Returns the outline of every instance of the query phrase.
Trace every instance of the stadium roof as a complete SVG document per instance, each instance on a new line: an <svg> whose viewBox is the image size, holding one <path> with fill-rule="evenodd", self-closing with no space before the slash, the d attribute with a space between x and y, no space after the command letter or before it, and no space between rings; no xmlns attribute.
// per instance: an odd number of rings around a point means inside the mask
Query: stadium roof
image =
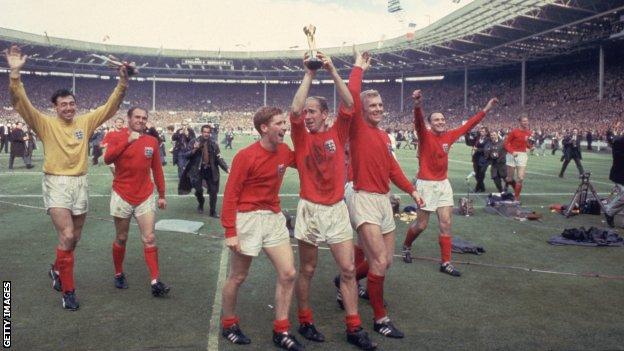
<svg viewBox="0 0 624 351"><path fill-rule="evenodd" d="M389 78L407 75L439 73L459 70L502 66L526 60L535 60L596 46L605 41L619 40L624 33L624 0L476 0L427 27L400 37L378 42L365 43L357 46L359 50L372 52L375 62L366 76L372 78ZM181 50L110 45L43 36L0 28L0 45L5 47L13 43L23 46L23 51L30 56L26 69L83 73L110 74L110 70L91 54L112 54L129 61L135 61L144 76L227 79L300 79L302 50L250 52ZM349 70L352 62L350 47L331 47L320 50L332 56L335 64L341 70Z"/></svg>

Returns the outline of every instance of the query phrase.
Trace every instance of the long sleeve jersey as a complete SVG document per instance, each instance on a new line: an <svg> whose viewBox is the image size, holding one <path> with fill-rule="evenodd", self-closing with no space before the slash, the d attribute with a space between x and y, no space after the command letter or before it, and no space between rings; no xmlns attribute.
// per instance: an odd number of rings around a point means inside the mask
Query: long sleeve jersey
<svg viewBox="0 0 624 351"><path fill-rule="evenodd" d="M352 118L349 138L351 159L351 164L353 172L354 189L373 193L384 194L388 193L390 189L389 185L390 180L402 190L410 194L414 191L414 187L404 174L392 153L392 147L387 133L379 128L368 124L364 119L360 95L363 71L361 67L354 66L350 75L348 86L354 100L354 114Z"/></svg>
<svg viewBox="0 0 624 351"><path fill-rule="evenodd" d="M424 180L444 180L448 178L448 154L453 143L461 136L478 124L485 116L485 111L480 111L469 119L465 124L458 128L446 131L439 134L426 129L423 113L421 108L414 108L414 123L419 141L419 147L418 151L419 159L419 169L417 178Z"/></svg>
<svg viewBox="0 0 624 351"><path fill-rule="evenodd" d="M281 212L279 194L279 190L287 167L295 165L294 154L286 144L279 144L275 152L267 151L258 141L238 152L234 157L227 182L225 187L222 210L221 223L225 230L225 237L233 237L237 235L236 228L236 212L248 212L258 210L269 210L275 213Z"/></svg>
<svg viewBox="0 0 624 351"><path fill-rule="evenodd" d="M38 137L42 142L44 147L44 157L43 172L47 174L56 175L77 176L87 174L87 164L88 144L89 140L96 128L112 117L117 111L125 95L126 85L119 83L106 103L95 110L73 118L70 122L58 117L51 117L45 115L33 107L26 94L23 84L19 78L10 78L9 86L12 104L15 109L26 122L36 133Z"/></svg>
<svg viewBox="0 0 624 351"><path fill-rule="evenodd" d="M528 140L532 133L530 130L526 130L517 128L508 133L505 139L504 144L505 149L508 153L519 152L526 152L528 145Z"/></svg>
<svg viewBox="0 0 624 351"><path fill-rule="evenodd" d="M332 205L342 200L344 196L345 162L345 153L344 146L348 139L349 129L353 111L341 106L336 121L333 126L324 132L310 133L305 129L304 120L306 115L305 111L298 117L291 113L290 117L291 127L291 137L294 145L296 166L299 172L300 186L300 197L317 204Z"/></svg>
<svg viewBox="0 0 624 351"><path fill-rule="evenodd" d="M159 144L157 139L149 135L143 134L136 140L131 143L128 142L129 132L127 127L116 132L112 132L108 134L109 143L105 153L104 158L106 164L115 163L115 173L112 186L114 191L124 200L134 206L137 206L152 196L154 188L150 175L152 175L155 182L159 198L165 199L165 180L159 153Z"/></svg>

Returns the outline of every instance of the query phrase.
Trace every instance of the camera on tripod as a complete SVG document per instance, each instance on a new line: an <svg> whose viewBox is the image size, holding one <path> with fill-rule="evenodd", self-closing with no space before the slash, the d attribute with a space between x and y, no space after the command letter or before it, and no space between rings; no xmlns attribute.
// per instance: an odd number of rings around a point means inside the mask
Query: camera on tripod
<svg viewBox="0 0 624 351"><path fill-rule="evenodd" d="M590 175L591 177L591 172L585 172L579 175L579 179L581 179L582 183L588 183L589 181Z"/></svg>
<svg viewBox="0 0 624 351"><path fill-rule="evenodd" d="M563 214L568 218L572 215L573 211L577 210L579 214L589 214L600 215L601 210L606 212L603 204L597 194L593 186L589 180L592 172L584 172L579 177L581 181L570 203L567 207Z"/></svg>

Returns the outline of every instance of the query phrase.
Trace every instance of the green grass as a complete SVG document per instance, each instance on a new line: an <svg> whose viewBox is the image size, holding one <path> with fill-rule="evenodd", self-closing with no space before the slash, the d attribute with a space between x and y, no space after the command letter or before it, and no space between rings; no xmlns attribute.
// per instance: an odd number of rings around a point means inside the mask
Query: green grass
<svg viewBox="0 0 624 351"><path fill-rule="evenodd" d="M564 272L624 276L623 248L552 247L545 241L566 227L605 225L601 216L582 215L568 219L547 210L551 203L567 203L579 183L574 165L569 166L565 179L556 178L561 164L558 156L530 157L523 204L545 215L541 222L521 222L486 213L480 198L476 199L476 215L471 217L454 216L453 234L484 246L487 251L483 256L453 255L463 275L459 280L437 272L437 220L433 218L427 231L415 242L414 253L419 259L409 266L397 258L387 278L385 295L391 316L407 335L405 340L387 340L372 331L372 311L366 301L361 301L360 308L365 327L384 350L589 350L624 349L624 317L620 309L624 300L624 280L531 272L509 266ZM174 218L205 221L200 235L157 232L162 280L173 287L168 299L152 299L137 227L132 226L125 263L130 289L117 291L112 284L111 245L115 232L108 211L111 176L106 166L91 167L89 174L91 199L89 216L76 255L76 280L81 309L75 313L61 310L59 294L51 289L46 271L53 258L57 239L49 218L41 208L41 153L34 157L36 169L26 171L19 159L14 173L6 173L8 156L0 156L0 279L12 281L13 349L21 350L206 350L222 252L221 227L218 221L195 213L194 197L168 197L168 209L157 214L159 219ZM262 255L254 261L248 280L241 290L238 307L242 326L254 342L247 347L233 346L218 338L218 350L272 350L271 333L274 275L269 261ZM329 340L323 344L306 344L308 350L351 350L344 340L343 312L336 307L332 278L337 272L329 252L322 249L311 296L317 325ZM449 175L457 198L466 192L465 176L471 171L468 148L458 143L452 150ZM584 166L593 172L592 181L598 192L607 193L612 189L607 175L612 161L609 154L584 153ZM400 150L397 157L409 178L416 174L417 163L412 150ZM297 172L289 170L281 190L282 194L298 194ZM177 185L176 170L170 165L166 167L167 194L175 194ZM294 212L298 197L282 196L282 207ZM397 220L397 254L408 224ZM236 138L235 149L247 145L249 138ZM234 152L227 150L223 155L230 162ZM290 321L297 324L294 303ZM490 191L495 188L488 178L485 185Z"/></svg>

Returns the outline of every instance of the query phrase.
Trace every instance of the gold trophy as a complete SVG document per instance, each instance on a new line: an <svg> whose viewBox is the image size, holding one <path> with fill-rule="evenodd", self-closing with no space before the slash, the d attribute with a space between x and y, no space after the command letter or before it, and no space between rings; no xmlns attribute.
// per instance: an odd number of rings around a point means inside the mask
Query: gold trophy
<svg viewBox="0 0 624 351"><path fill-rule="evenodd" d="M316 29L314 25L310 24L302 29L307 37L309 49L308 54L308 59L306 62L306 67L311 70L316 70L322 67L323 63L317 56L317 50L315 41L314 36Z"/></svg>

